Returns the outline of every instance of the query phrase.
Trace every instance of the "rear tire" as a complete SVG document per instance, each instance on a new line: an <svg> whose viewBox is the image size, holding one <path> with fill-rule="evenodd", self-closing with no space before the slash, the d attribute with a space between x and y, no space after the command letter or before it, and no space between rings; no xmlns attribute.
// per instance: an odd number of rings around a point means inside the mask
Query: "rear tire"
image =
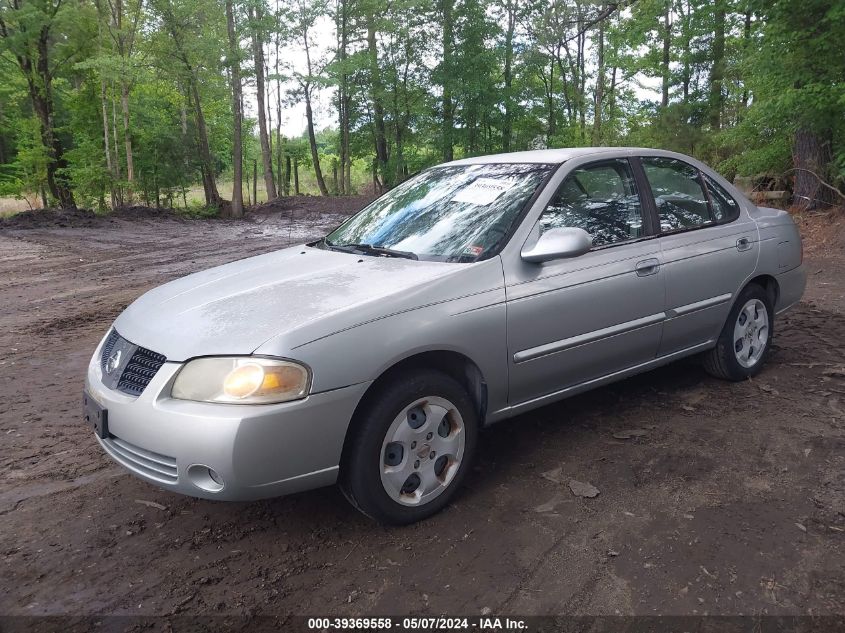
<svg viewBox="0 0 845 633"><path fill-rule="evenodd" d="M347 499L361 512L379 522L396 525L409 524L431 516L447 505L455 495L471 465L477 440L479 423L474 403L461 385L449 376L434 370L419 370L398 375L379 388L356 415L341 466L340 487Z"/></svg>
<svg viewBox="0 0 845 633"><path fill-rule="evenodd" d="M774 329L774 316L771 298L764 288L756 284L751 284L742 290L729 314L715 347L704 354L704 369L713 376L724 380L741 381L758 374L769 356Z"/></svg>

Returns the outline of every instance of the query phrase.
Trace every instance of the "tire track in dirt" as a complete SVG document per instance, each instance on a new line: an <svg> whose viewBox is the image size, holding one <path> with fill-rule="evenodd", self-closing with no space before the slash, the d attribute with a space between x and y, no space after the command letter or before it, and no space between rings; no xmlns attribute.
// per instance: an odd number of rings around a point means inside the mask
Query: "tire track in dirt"
<svg viewBox="0 0 845 633"><path fill-rule="evenodd" d="M843 404L845 378L837 373L845 353L845 308L836 285L810 287L807 301L778 321L772 362L755 380L730 385L706 377L693 361L682 362L504 422L481 435L478 462L458 500L443 513L421 525L390 529L372 525L346 505L334 487L256 503L230 504L192 499L161 491L130 476L111 476L113 466L78 419L79 390L91 352L118 309L151 286L209 266L282 246L286 227L239 223L120 219L84 228L39 228L1 232L0 249L12 255L0 261L0 464L0 506L5 507L0 542L7 590L0 595L0 612L13 614L68 613L292 615L329 612L337 615L479 613L484 607L538 613L596 614L633 613L845 613L845 509ZM590 482L602 491L594 500L573 499L566 485L569 478ZM827 272L810 281L844 285L842 261L811 263ZM306 212L291 224L290 234L316 233L326 222ZM620 441L613 433L637 428L645 433ZM542 475L558 471L557 483Z"/></svg>

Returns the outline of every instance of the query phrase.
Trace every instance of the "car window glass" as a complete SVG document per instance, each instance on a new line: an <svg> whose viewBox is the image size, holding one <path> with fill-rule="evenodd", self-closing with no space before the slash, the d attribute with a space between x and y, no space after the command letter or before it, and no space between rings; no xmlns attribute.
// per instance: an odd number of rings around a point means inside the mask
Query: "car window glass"
<svg viewBox="0 0 845 633"><path fill-rule="evenodd" d="M592 236L594 247L637 238L643 235L642 209L636 185L627 160L617 160L578 168L568 175L540 217L540 232L553 228L575 227L584 229Z"/></svg>
<svg viewBox="0 0 845 633"><path fill-rule="evenodd" d="M660 158L643 158L642 163L656 202L661 231L665 232L699 227L712 222L706 194L698 177L698 170L690 165L679 160Z"/></svg>
<svg viewBox="0 0 845 633"><path fill-rule="evenodd" d="M703 175L706 185L709 191L714 215L717 221L722 222L727 221L731 221L739 216L739 205L727 191L714 180L705 174Z"/></svg>
<svg viewBox="0 0 845 633"><path fill-rule="evenodd" d="M329 245L366 244L371 246L411 252L421 259L435 261L472 262L492 253L502 244L526 203L553 169L552 165L536 164L502 164L448 165L427 170L400 184L341 225L326 238Z"/></svg>

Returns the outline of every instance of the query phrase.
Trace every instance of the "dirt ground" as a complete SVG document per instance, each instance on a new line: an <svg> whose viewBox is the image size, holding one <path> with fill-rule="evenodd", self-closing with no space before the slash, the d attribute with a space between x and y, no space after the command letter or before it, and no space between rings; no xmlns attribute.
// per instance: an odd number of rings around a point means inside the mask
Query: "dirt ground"
<svg viewBox="0 0 845 633"><path fill-rule="evenodd" d="M0 226L0 615L131 614L327 615L481 613L596 615L720 614L845 615L845 232L821 216L805 220L809 285L804 302L777 322L774 352L766 369L756 380L731 385L708 377L693 360L682 362L510 420L482 433L476 466L455 504L424 524L392 529L376 526L352 509L335 487L251 504L197 500L164 492L127 474L106 457L80 419L81 390L87 360L114 317L143 291L178 276L322 235L365 201L303 199L265 208L241 221L191 220L139 211L103 218L85 214L19 215ZM574 497L567 486L571 478L595 485L601 493L592 500Z"/></svg>

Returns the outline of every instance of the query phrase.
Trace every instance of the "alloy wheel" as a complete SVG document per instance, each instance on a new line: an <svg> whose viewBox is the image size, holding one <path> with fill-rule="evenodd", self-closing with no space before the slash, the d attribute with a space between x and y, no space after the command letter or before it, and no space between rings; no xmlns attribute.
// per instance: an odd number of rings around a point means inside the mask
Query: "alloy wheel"
<svg viewBox="0 0 845 633"><path fill-rule="evenodd" d="M459 470L464 453L466 439L464 421L457 407L450 401L440 397L430 396L415 400L407 406L396 416L388 429L382 445L380 471L382 485L392 500L404 505L417 506L430 502L446 490Z"/></svg>
<svg viewBox="0 0 845 633"><path fill-rule="evenodd" d="M734 328L733 343L735 357L741 366L750 368L756 365L762 357L768 343L769 333L769 321L767 309L760 299L750 299L739 312Z"/></svg>

